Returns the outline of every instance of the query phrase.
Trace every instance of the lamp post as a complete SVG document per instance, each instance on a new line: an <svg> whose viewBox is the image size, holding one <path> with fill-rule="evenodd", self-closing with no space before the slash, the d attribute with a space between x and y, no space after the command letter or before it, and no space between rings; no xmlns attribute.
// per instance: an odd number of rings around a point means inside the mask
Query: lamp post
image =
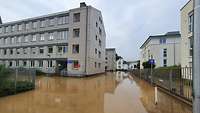
<svg viewBox="0 0 200 113"><path fill-rule="evenodd" d="M200 0L194 0L194 44L193 63L193 89L194 87L193 92L193 113L200 113Z"/></svg>

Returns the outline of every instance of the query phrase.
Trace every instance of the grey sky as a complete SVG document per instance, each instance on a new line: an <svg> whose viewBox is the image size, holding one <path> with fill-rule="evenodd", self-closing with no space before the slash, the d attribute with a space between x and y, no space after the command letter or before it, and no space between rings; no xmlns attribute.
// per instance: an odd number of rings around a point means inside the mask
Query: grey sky
<svg viewBox="0 0 200 113"><path fill-rule="evenodd" d="M114 47L117 49L117 53L123 57L127 60L135 60L139 58L139 48L149 35L161 34L170 31L176 30L180 30L180 8L189 0L85 0L86 4L91 5L101 10L102 12L105 26L107 35L107 47ZM0 14L2 17L3 22L7 22L15 20L24 19L24 18L38 16L51 13L67 10L73 8L79 7L79 3L84 1L78 0L0 0Z"/></svg>

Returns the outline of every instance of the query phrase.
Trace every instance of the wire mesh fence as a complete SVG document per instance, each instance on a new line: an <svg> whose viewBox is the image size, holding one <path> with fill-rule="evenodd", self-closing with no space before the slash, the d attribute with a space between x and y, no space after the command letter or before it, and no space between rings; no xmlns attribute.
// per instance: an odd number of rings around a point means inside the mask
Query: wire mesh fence
<svg viewBox="0 0 200 113"><path fill-rule="evenodd" d="M192 68L188 67L184 68L166 68L150 69L134 70L133 73L134 75L139 77L149 82L150 83L154 84L167 90L189 101L192 101Z"/></svg>
<svg viewBox="0 0 200 113"><path fill-rule="evenodd" d="M2 66L1 65L0 72L0 96L3 96L15 94L21 92L27 91L35 88L35 79L36 73L35 69L19 68L2 68Z"/></svg>

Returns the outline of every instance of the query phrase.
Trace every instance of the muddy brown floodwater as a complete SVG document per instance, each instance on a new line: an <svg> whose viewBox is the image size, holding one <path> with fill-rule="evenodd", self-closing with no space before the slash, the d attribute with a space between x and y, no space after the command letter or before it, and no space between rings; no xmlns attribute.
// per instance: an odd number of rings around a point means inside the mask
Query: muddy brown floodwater
<svg viewBox="0 0 200 113"><path fill-rule="evenodd" d="M37 86L35 90L11 96L3 97L0 98L0 113L192 113L192 108L189 106L159 91L158 92L158 105L154 105L154 88L147 83L129 75L129 74L121 72L117 72L115 73L108 73L104 75L82 78L53 77L38 77L36 81Z"/></svg>

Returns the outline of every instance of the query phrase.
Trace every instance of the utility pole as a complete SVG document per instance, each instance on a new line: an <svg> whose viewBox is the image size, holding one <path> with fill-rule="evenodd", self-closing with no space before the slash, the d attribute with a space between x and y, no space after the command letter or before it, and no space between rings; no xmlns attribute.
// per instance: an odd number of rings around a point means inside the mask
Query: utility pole
<svg viewBox="0 0 200 113"><path fill-rule="evenodd" d="M193 90L194 95L193 100L193 113L200 113L200 0L194 0L194 48L193 52L194 50L193 57L193 84L194 90Z"/></svg>

